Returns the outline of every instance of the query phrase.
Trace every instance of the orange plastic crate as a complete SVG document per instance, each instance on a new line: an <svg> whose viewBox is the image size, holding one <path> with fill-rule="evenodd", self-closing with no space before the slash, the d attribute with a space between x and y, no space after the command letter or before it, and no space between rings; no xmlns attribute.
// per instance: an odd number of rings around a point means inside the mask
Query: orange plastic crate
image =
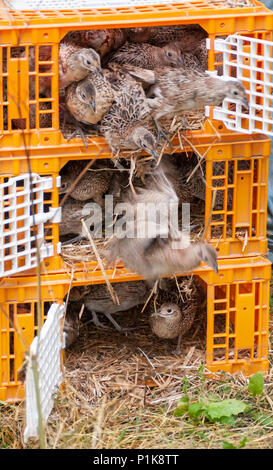
<svg viewBox="0 0 273 470"><path fill-rule="evenodd" d="M206 367L211 372L224 371L232 373L241 372L247 375L260 371L265 372L268 368L268 328L269 306L269 282L271 274L271 264L266 258L260 257L245 258L219 261L219 271L218 275L203 265L193 273L199 278L207 292L207 334ZM7 401L22 399L24 395L24 388L18 377L18 372L22 365L26 346L30 345L37 330L37 277L8 278L3 279L0 286L0 400ZM49 308L51 302L62 303L64 297L68 291L71 280L69 273L64 273L59 275L41 276L41 293L43 318ZM102 283L104 279L100 271L87 272L75 271L73 278L72 286ZM113 280L110 271L106 272L112 282L130 282L141 278L129 272L122 268L118 268ZM22 344L18 331L23 338L26 345ZM221 327L216 328L219 318Z"/></svg>
<svg viewBox="0 0 273 470"><path fill-rule="evenodd" d="M211 219L206 235L207 241L214 245L218 251L218 257L222 258L259 255L267 253L266 221L267 217L267 203L268 169L271 141L261 135L248 141L244 135L244 140L241 139L232 143L224 142L208 145L200 144L198 148L199 155L203 155L206 163L202 166L206 173L206 199L204 203L204 220L203 227ZM41 267L42 272L55 273L60 273L68 269L58 251L59 236L58 231L58 224L46 224L45 237L48 242L54 243L55 255L45 259ZM50 174L56 179L60 170L70 158L60 153L60 155L50 155L47 159L43 158L39 159L35 158L30 160L32 171ZM27 170L24 159L15 158L2 160L2 171L15 176ZM56 186L46 197L46 203L58 208L58 190ZM217 206L211 213L211 208L214 191L222 196L222 207ZM76 267L81 270L89 268L90 262L83 262ZM81 159L84 157L72 155L71 160ZM36 271L28 270L23 273L28 276ZM181 154L181 159L185 158L185 154Z"/></svg>
<svg viewBox="0 0 273 470"><path fill-rule="evenodd" d="M0 58L2 65L0 76L3 100L0 106L0 122L1 142L0 155L13 155L18 152L23 155L36 149L45 157L49 153L58 153L60 148L69 154L73 152L91 156L97 151L97 147L91 141L87 151L79 138L73 139L68 143L59 129L58 62L58 47L60 41L70 30L163 25L174 24L198 24L206 30L211 40L211 48L209 52L209 71L214 69L215 57L213 46L215 36L225 36L236 33L266 40L272 41L273 13L260 2L253 0L253 6L244 8L232 8L225 2L201 0L174 4L137 6L81 10L12 11L2 6L0 20L1 35L0 40ZM210 143L215 137L215 128L219 125L219 121L206 121L203 129L192 131L192 137L201 139ZM46 76L51 79L51 98L39 98L39 80ZM51 59L45 63L39 54L44 46L51 47ZM52 117L48 128L41 127L40 119L45 112ZM34 66L29 64L29 54L35 52L36 60ZM14 120L20 120L24 131L15 129ZM94 142L105 146L105 139L95 138ZM221 134L237 134L229 131L222 125ZM30 123L30 114L35 111L35 123ZM19 48L22 57L17 58ZM109 152L108 145L105 152Z"/></svg>

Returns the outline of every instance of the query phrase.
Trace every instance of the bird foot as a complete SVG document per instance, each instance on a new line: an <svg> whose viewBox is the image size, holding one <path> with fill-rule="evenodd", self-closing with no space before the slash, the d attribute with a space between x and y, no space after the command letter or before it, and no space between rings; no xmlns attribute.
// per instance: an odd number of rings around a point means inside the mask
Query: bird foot
<svg viewBox="0 0 273 470"><path fill-rule="evenodd" d="M161 137L165 139L168 143L171 149L172 148L173 148L172 142L171 141L167 134L171 134L169 132L165 131L163 131L162 127L160 125L157 121L158 120L154 120L154 121L156 128L157 132L156 145L158 145Z"/></svg>
<svg viewBox="0 0 273 470"><path fill-rule="evenodd" d="M96 326L100 328L103 328L107 330L111 330L112 329L108 327L110 326L107 326L102 323L101 322L98 318L98 317L95 311L93 309L92 312L92 320L91 320L94 324Z"/></svg>
<svg viewBox="0 0 273 470"><path fill-rule="evenodd" d="M182 351L181 352L181 348L177 348L171 352L173 352L173 354L178 355L180 355Z"/></svg>
<svg viewBox="0 0 273 470"><path fill-rule="evenodd" d="M62 242L62 246L70 245L71 244L75 244L73 243L78 242L85 238L84 236L80 235L76 237L75 237L64 242Z"/></svg>
<svg viewBox="0 0 273 470"><path fill-rule="evenodd" d="M114 326L117 331L125 333L123 332L126 332L131 331L137 329L135 328L125 328L120 326L114 319L110 313L106 312L104 312L104 314Z"/></svg>
<svg viewBox="0 0 273 470"><path fill-rule="evenodd" d="M67 138L67 142L68 142L73 138L78 136L79 134L84 144L86 149L88 149L88 144L87 144L83 129L79 126L77 126L74 132Z"/></svg>

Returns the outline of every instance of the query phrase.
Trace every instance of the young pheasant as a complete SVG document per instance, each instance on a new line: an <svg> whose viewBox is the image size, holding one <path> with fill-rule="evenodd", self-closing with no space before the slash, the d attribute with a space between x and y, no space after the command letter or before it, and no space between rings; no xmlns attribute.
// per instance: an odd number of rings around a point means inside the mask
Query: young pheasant
<svg viewBox="0 0 273 470"><path fill-rule="evenodd" d="M146 27L132 28L127 30L128 37L129 41L134 42L146 42L160 47L172 42L180 40L183 40L185 52L193 51L197 42L206 37L207 37L207 33L200 26L196 24L197 25L175 25L152 27Z"/></svg>
<svg viewBox="0 0 273 470"><path fill-rule="evenodd" d="M172 205L178 200L173 188L167 179L161 178L159 173L155 175L156 186L147 186L134 195L130 194L125 199L133 208L133 223L129 224L129 230L127 235L120 236L119 230L115 228L115 236L109 241L105 255L109 262L117 262L121 260L126 267L144 277L151 282L161 277L179 272L181 273L194 270L203 260L217 272L217 252L212 246L202 242L192 245L188 236L178 230L170 217L162 219L165 213L160 210L165 210L164 203L171 211ZM147 203L142 210L138 210L138 203ZM156 207L155 214L150 210L151 203ZM142 227L147 228L144 234Z"/></svg>
<svg viewBox="0 0 273 470"><path fill-rule="evenodd" d="M70 31L65 37L64 41L83 47L91 47L99 53L101 57L118 48L124 44L127 38L127 33L126 29L101 29L97 30Z"/></svg>
<svg viewBox="0 0 273 470"><path fill-rule="evenodd" d="M81 80L91 71L97 71L101 70L100 57L97 52L92 49L83 48L72 44L64 43L60 43L59 50L59 90L62 94L66 87L73 82ZM51 96L50 92L51 78L52 77L42 76L39 79L39 94L45 96ZM39 60L46 61L51 61L51 46L44 46L39 56ZM29 67L31 71L35 69L36 53L33 47L29 52ZM50 72L51 69L51 65L44 65L43 73Z"/></svg>
<svg viewBox="0 0 273 470"><path fill-rule="evenodd" d="M203 72L194 71L183 69L175 69L164 67L153 71L140 69L139 68L126 65L126 70L130 72L133 76L151 85L148 94L147 102L153 112L153 118L157 127L158 133L166 137L160 127L157 121L160 117L167 116L172 117L180 113L197 109L203 109L206 105L213 106L220 106L226 97L238 102L247 109L249 108L248 98L245 90L242 84L236 80L225 80L220 77L213 77Z"/></svg>
<svg viewBox="0 0 273 470"><path fill-rule="evenodd" d="M91 169L87 170L70 194L71 198L81 201L92 199L101 206L103 205L102 195L108 190L112 176L112 172L105 169L106 165L102 162L95 162L94 166ZM64 194L68 192L71 186L87 164L85 160L69 161L61 171L61 186L59 190L59 194Z"/></svg>
<svg viewBox="0 0 273 470"><path fill-rule="evenodd" d="M100 56L95 50L72 45L73 44L61 43L59 49L59 89L62 91L69 85L73 82L79 81L86 77L89 72L101 72Z"/></svg>
<svg viewBox="0 0 273 470"><path fill-rule="evenodd" d="M178 337L178 344L175 353L179 354L181 351L181 339L189 330L193 324L197 311L202 301L202 296L200 286L193 280L184 277L179 287L182 296L184 297L183 302L179 299L177 303L173 301L170 302L164 301L156 311L151 314L150 319L150 325L154 334L160 338L167 339L173 339ZM183 291L183 287L189 289L188 295L185 295Z"/></svg>
<svg viewBox="0 0 273 470"><path fill-rule="evenodd" d="M150 114L150 109L147 103L146 97L142 86L138 83L127 73L124 80L116 79L116 84L114 85L116 89L115 96L115 101L109 110L102 118L100 127L100 131L104 136L110 147L112 152L116 155L121 149L130 149L134 150L141 149L157 159L156 142L154 135L150 131L145 128L145 122L148 118Z"/></svg>
<svg viewBox="0 0 273 470"><path fill-rule="evenodd" d="M134 282L126 282L114 283L113 287L119 301L118 305L114 303L109 293L106 285L93 285L73 288L70 292L69 300L82 300L85 306L92 314L93 321L96 326L105 327L97 318L97 313L103 313L113 324L118 331L127 331L128 329L120 327L111 314L117 314L128 310L140 304L144 304L149 294L149 289L147 285L144 281L136 281Z"/></svg>
<svg viewBox="0 0 273 470"><path fill-rule="evenodd" d="M110 108L115 98L114 91L105 74L98 72L94 73L90 72L86 78L77 83L73 83L66 89L65 96L66 107L69 111L76 121L76 130L69 136L68 140L71 140L75 135L80 134L85 145L87 147L86 141L82 127L82 124L91 125L98 123Z"/></svg>
<svg viewBox="0 0 273 470"><path fill-rule="evenodd" d="M128 43L124 45L111 55L110 60L111 62L115 62L121 64L130 64L152 70L157 67L164 66L177 67L183 64L180 50L171 44L161 47L154 46L150 44L146 43L135 44L131 43Z"/></svg>

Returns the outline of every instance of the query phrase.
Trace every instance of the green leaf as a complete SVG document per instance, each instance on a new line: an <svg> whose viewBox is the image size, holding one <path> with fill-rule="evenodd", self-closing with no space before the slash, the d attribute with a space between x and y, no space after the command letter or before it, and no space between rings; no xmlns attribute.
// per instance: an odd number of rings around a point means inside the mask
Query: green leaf
<svg viewBox="0 0 273 470"><path fill-rule="evenodd" d="M186 392L189 388L190 387L189 380L187 377L184 377L181 382L181 390L184 392Z"/></svg>
<svg viewBox="0 0 273 470"><path fill-rule="evenodd" d="M187 396L182 396L178 402L177 407L174 411L174 416L177 417L181 416L187 412L188 411L189 403L189 397Z"/></svg>
<svg viewBox="0 0 273 470"><path fill-rule="evenodd" d="M211 402L207 405L206 409L206 413L211 420L219 419L223 417L229 417L233 415L237 415L244 412L249 408L248 405L241 401L236 399L229 399L219 402Z"/></svg>
<svg viewBox="0 0 273 470"><path fill-rule="evenodd" d="M184 415L184 414L188 411L182 408L176 408L173 412L174 417L180 417Z"/></svg>
<svg viewBox="0 0 273 470"><path fill-rule="evenodd" d="M199 403L194 403L190 405L189 404L188 410L189 416L193 419L197 419L202 413L204 409L204 406L202 402L197 402Z"/></svg>
<svg viewBox="0 0 273 470"><path fill-rule="evenodd" d="M244 438L240 441L239 446L235 446L227 441L223 441L222 444L222 448L225 449L239 449L245 447L247 440L247 438Z"/></svg>
<svg viewBox="0 0 273 470"><path fill-rule="evenodd" d="M230 425L228 426L233 426L235 424L235 420L233 416L228 416L230 417L224 416L219 419L219 421L220 423Z"/></svg>
<svg viewBox="0 0 273 470"><path fill-rule="evenodd" d="M264 378L261 372L258 372L252 376L249 380L248 390L253 396L260 395L263 393L264 387Z"/></svg>
<svg viewBox="0 0 273 470"><path fill-rule="evenodd" d="M222 449L237 449L237 447L236 447L231 443L230 443L227 441L223 441L222 444Z"/></svg>
<svg viewBox="0 0 273 470"><path fill-rule="evenodd" d="M202 365L198 368L198 371L197 371L200 375L201 380L205 380L205 377L203 373L205 367L206 366Z"/></svg>
<svg viewBox="0 0 273 470"><path fill-rule="evenodd" d="M126 429L124 429L120 434L120 435L117 440L116 443L116 445L120 443L124 437L126 433Z"/></svg>

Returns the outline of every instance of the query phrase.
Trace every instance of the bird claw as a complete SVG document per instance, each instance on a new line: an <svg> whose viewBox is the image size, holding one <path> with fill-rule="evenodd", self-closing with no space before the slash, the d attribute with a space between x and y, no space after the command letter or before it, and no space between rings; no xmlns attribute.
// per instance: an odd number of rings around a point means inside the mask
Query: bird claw
<svg viewBox="0 0 273 470"><path fill-rule="evenodd" d="M92 313L92 320L91 320L94 324L95 326L105 329L111 329L111 328L107 326L100 322L100 320L99 320L97 315L95 311L90 312Z"/></svg>
<svg viewBox="0 0 273 470"><path fill-rule="evenodd" d="M75 237L64 242L62 242L62 246L64 246L72 244L80 241L85 238L83 235L78 235L80 236Z"/></svg>
<svg viewBox="0 0 273 470"><path fill-rule="evenodd" d="M178 355L180 355L182 351L181 350L180 348L177 348L171 352L173 352L173 354Z"/></svg>
<svg viewBox="0 0 273 470"><path fill-rule="evenodd" d="M83 130L80 126L77 126L74 132L67 138L67 142L68 142L73 138L78 136L79 134L84 144L86 149L88 149L88 144L87 144L85 136Z"/></svg>
<svg viewBox="0 0 273 470"><path fill-rule="evenodd" d="M168 143L171 149L172 148L173 148L172 142L171 141L167 134L167 132L163 131L162 127L159 124L155 119L154 121L156 128L157 132L156 145L158 145L161 137L165 139Z"/></svg>
<svg viewBox="0 0 273 470"><path fill-rule="evenodd" d="M138 329L135 327L121 327L120 324L118 329L116 326L117 331L121 332L122 333L129 332L127 331L132 331Z"/></svg>

